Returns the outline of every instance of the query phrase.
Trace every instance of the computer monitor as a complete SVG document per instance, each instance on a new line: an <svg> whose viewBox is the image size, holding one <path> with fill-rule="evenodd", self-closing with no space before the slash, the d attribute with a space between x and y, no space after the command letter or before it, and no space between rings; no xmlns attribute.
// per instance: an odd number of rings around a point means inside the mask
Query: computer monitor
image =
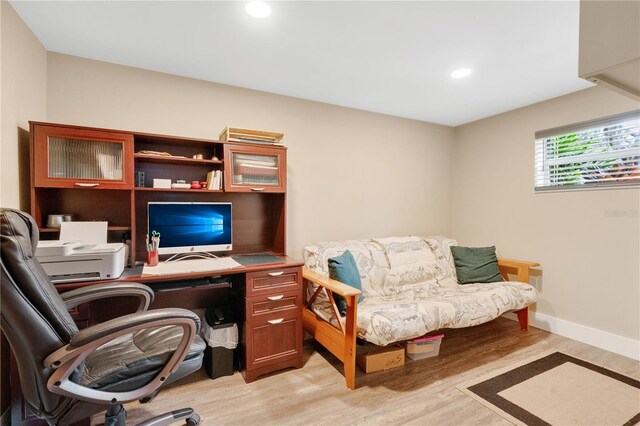
<svg viewBox="0 0 640 426"><path fill-rule="evenodd" d="M152 231L160 232L160 240L158 250L159 254L170 254L204 252L232 251L232 203L206 202L148 202L148 233L151 239Z"/></svg>

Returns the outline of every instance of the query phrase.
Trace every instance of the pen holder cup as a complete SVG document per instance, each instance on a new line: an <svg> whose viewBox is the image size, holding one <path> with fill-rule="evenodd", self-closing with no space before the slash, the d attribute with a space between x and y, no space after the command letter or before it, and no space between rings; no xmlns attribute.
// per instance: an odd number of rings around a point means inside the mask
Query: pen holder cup
<svg viewBox="0 0 640 426"><path fill-rule="evenodd" d="M159 256L158 251L148 251L147 254L147 265L150 266L157 266L159 262Z"/></svg>

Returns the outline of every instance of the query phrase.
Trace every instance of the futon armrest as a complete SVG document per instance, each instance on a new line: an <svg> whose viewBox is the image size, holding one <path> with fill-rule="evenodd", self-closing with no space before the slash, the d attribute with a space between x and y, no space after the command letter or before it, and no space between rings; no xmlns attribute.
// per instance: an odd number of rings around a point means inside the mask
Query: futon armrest
<svg viewBox="0 0 640 426"><path fill-rule="evenodd" d="M60 294L67 308L70 309L83 303L110 297L137 297L140 303L137 312L145 312L155 297L152 289L145 285L137 283L112 283L108 284L98 284L80 288Z"/></svg>
<svg viewBox="0 0 640 426"><path fill-rule="evenodd" d="M501 275L506 279L508 279L508 274L512 274L517 275L517 281L526 283L530 283L529 282L530 269L534 267L540 266L540 264L536 262L523 261L503 258L498 258L498 265Z"/></svg>
<svg viewBox="0 0 640 426"><path fill-rule="evenodd" d="M355 379L357 324L357 311L358 297L362 292L350 286L304 267L302 271L306 289L308 281L318 286L311 297L306 301L309 292L305 291L305 308L303 312L303 322L306 330L319 342L344 363L344 369L347 385L351 389L355 389ZM334 325L314 313L311 306L318 295L323 290L327 295L337 323ZM346 303L346 315L342 320L332 293L342 295Z"/></svg>
<svg viewBox="0 0 640 426"><path fill-rule="evenodd" d="M361 291L350 286L321 274L315 272L305 267L303 270L303 278L307 281L319 286L310 299L305 301L305 307L309 309L314 302L320 291L324 290L328 297L332 309L338 324L338 328L344 333L354 333L357 314L357 301ZM343 297L346 304L345 322L346 326L340 321L341 315L336 304L334 293Z"/></svg>
<svg viewBox="0 0 640 426"><path fill-rule="evenodd" d="M336 294L340 295L344 297L349 296L357 296L361 294L361 291L355 288L316 272L315 272L305 267L303 269L303 278L325 288Z"/></svg>
<svg viewBox="0 0 640 426"><path fill-rule="evenodd" d="M106 404L123 403L140 399L156 390L171 374L177 370L187 354L200 325L200 320L196 314L185 309L171 308L131 314L114 319L83 330L73 336L70 343L47 356L44 362L45 368L50 368L54 370L47 383L47 387L51 392L94 403ZM104 391L88 388L70 380L71 376L90 354L103 345L112 341L121 336L149 328L166 327L169 326L182 327L183 333L180 341L171 357L164 366L151 381L137 389L124 392Z"/></svg>
<svg viewBox="0 0 640 426"><path fill-rule="evenodd" d="M533 262L517 260L502 258L498 258L498 262L499 266L514 267L528 267L528 268L540 266L540 264L536 262Z"/></svg>

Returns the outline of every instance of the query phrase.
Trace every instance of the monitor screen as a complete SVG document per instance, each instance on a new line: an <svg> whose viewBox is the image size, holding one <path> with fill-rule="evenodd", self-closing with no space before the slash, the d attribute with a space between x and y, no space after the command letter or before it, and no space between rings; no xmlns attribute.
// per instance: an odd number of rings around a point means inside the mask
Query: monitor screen
<svg viewBox="0 0 640 426"><path fill-rule="evenodd" d="M158 252L162 254L197 252L228 251L232 249L232 208L231 203L199 202L148 202L148 233L151 237L153 231L160 232L160 240Z"/></svg>

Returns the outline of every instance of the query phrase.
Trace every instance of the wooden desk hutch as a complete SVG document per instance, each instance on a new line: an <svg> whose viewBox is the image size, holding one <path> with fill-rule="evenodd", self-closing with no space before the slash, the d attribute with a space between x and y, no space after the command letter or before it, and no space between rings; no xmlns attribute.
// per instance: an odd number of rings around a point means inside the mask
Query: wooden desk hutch
<svg viewBox="0 0 640 426"><path fill-rule="evenodd" d="M286 148L282 146L240 143L38 122L31 122L31 213L39 226L41 239L58 239L59 228L46 227L49 214L73 214L73 220L84 221L106 220L108 224L108 242L130 241L130 267L118 280L145 282L153 288L166 281L187 280L220 275L232 282L232 288L193 287L169 292L157 292L152 308L175 306L191 309L202 308L231 296L235 302L236 317L241 334L240 353L242 374L247 382L254 381L257 376L284 368L302 366L302 262L286 260ZM283 257L282 262L253 265L231 270L164 276L141 276L139 266L146 258L145 237L147 233L147 203L152 201L197 202L232 202L233 255L269 252ZM72 315L81 328L117 315L132 312L134 302L106 300L73 311ZM222 170L223 189L153 189L153 178L192 181L206 181L207 172ZM276 164L267 177L260 173L250 174L252 161L263 159ZM60 292L99 282L88 281L55 285ZM140 151L167 152L170 156L144 154ZM136 179L137 172L144 172L144 187Z"/></svg>

